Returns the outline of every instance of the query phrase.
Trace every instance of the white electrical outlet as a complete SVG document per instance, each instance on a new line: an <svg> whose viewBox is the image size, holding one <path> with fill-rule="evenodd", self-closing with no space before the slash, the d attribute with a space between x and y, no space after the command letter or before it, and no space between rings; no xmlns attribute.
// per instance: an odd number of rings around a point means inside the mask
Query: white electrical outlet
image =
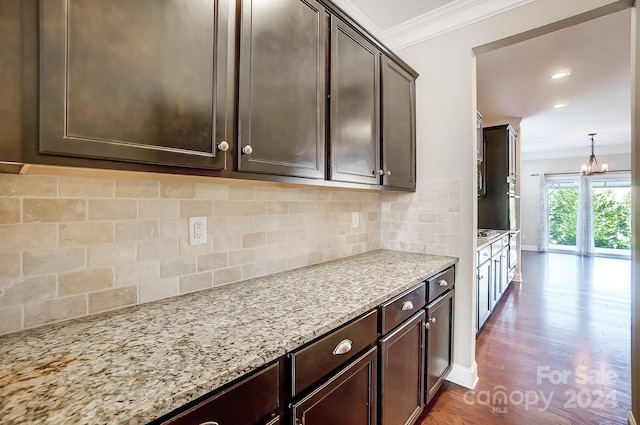
<svg viewBox="0 0 640 425"><path fill-rule="evenodd" d="M202 216L196 217L189 217L188 221L189 223L189 243L191 246L196 245L201 245L207 243L206 217Z"/></svg>
<svg viewBox="0 0 640 425"><path fill-rule="evenodd" d="M359 216L358 212L352 212L352 228L357 228L359 225Z"/></svg>

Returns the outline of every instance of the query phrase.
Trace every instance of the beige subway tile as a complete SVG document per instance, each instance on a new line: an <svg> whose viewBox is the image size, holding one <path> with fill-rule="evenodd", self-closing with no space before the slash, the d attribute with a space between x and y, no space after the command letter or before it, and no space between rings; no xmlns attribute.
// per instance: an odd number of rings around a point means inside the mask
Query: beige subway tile
<svg viewBox="0 0 640 425"><path fill-rule="evenodd" d="M303 241L308 239L307 230L306 228L299 228L295 229L288 229L287 232L287 241L290 242L294 242Z"/></svg>
<svg viewBox="0 0 640 425"><path fill-rule="evenodd" d="M218 234L216 233L211 235L212 243L214 252L228 251L232 251L242 249L242 234L230 234L222 233Z"/></svg>
<svg viewBox="0 0 640 425"><path fill-rule="evenodd" d="M45 176L27 175L0 174L0 196L26 196L49 197L53 197L57 196L57 191L58 181L56 177Z"/></svg>
<svg viewBox="0 0 640 425"><path fill-rule="evenodd" d="M205 200L195 201L188 201L180 201L180 217L204 216L208 217L213 215L213 202Z"/></svg>
<svg viewBox="0 0 640 425"><path fill-rule="evenodd" d="M240 265L235 267L227 268L214 271L214 285L220 285L239 281L241 280L242 268Z"/></svg>
<svg viewBox="0 0 640 425"><path fill-rule="evenodd" d="M251 248L266 245L266 232L256 232L254 233L247 233L242 236L242 247L246 249L247 248Z"/></svg>
<svg viewBox="0 0 640 425"><path fill-rule="evenodd" d="M450 192L453 191L458 191L458 193L461 189L461 184L460 180L452 180L448 181L448 189Z"/></svg>
<svg viewBox="0 0 640 425"><path fill-rule="evenodd" d="M229 186L225 185L213 184L196 184L196 198L202 200L227 200L229 197Z"/></svg>
<svg viewBox="0 0 640 425"><path fill-rule="evenodd" d="M213 243L209 237L207 243L198 245L190 245L188 238L184 238L179 240L179 256L183 257L188 256L196 256L211 253L213 250Z"/></svg>
<svg viewBox="0 0 640 425"><path fill-rule="evenodd" d="M129 286L139 286L146 282L155 281L159 279L159 262L155 261L148 261L150 262L137 263L129 265L115 267L114 282L117 287Z"/></svg>
<svg viewBox="0 0 640 425"><path fill-rule="evenodd" d="M134 286L117 288L99 292L91 293L88 296L88 310L89 314L131 305L136 304L138 300L137 295L137 287Z"/></svg>
<svg viewBox="0 0 640 425"><path fill-rule="evenodd" d="M267 243L270 245L274 245L279 244L286 243L288 239L288 234L289 230L283 229L285 230L279 230L271 231L267 232Z"/></svg>
<svg viewBox="0 0 640 425"><path fill-rule="evenodd" d="M150 280L141 282L138 287L139 293L139 302L143 303L171 297L179 295L179 277L173 277L171 278Z"/></svg>
<svg viewBox="0 0 640 425"><path fill-rule="evenodd" d="M110 180L90 178L74 177L60 177L58 183L59 197L80 198L112 198L114 194L114 181Z"/></svg>
<svg viewBox="0 0 640 425"><path fill-rule="evenodd" d="M88 264L90 268L106 267L110 267L132 263L136 261L136 244L133 242L122 242L118 243L93 245L87 248L88 260Z"/></svg>
<svg viewBox="0 0 640 425"><path fill-rule="evenodd" d="M258 216L254 217L254 225L255 223L254 230L257 231L273 231L278 229L278 218L275 216L266 215L264 216Z"/></svg>
<svg viewBox="0 0 640 425"><path fill-rule="evenodd" d="M248 216L258 216L267 214L267 201L248 201L243 203L243 215Z"/></svg>
<svg viewBox="0 0 640 425"><path fill-rule="evenodd" d="M270 274L281 272L287 270L287 268L288 262L286 258L278 258L280 259L275 259L267 261L267 273Z"/></svg>
<svg viewBox="0 0 640 425"><path fill-rule="evenodd" d="M0 198L0 224L12 224L21 222L21 204L20 199L6 198Z"/></svg>
<svg viewBox="0 0 640 425"><path fill-rule="evenodd" d="M309 265L318 264L323 262L323 256L322 252L312 252L307 255L307 264Z"/></svg>
<svg viewBox="0 0 640 425"><path fill-rule="evenodd" d="M433 181L429 181L422 185L422 190L429 192L448 191L449 185L449 181L445 180L435 180Z"/></svg>
<svg viewBox="0 0 640 425"><path fill-rule="evenodd" d="M4 283L8 278L12 278L20 276L21 270L21 256L20 252L0 252L0 288L2 288Z"/></svg>
<svg viewBox="0 0 640 425"><path fill-rule="evenodd" d="M241 216L243 211L243 203L236 201L229 201L222 200L218 201L214 201L214 216Z"/></svg>
<svg viewBox="0 0 640 425"><path fill-rule="evenodd" d="M34 303L29 303L24 306L25 327L29 328L49 323L76 318L87 315L87 302L86 295L78 295L76 296L61 298Z"/></svg>
<svg viewBox="0 0 640 425"><path fill-rule="evenodd" d="M23 220L25 223L40 222L58 222L81 221L85 221L87 216L87 204L85 200L61 199L28 198L23 200Z"/></svg>
<svg viewBox="0 0 640 425"><path fill-rule="evenodd" d="M159 195L159 182L151 180L129 180L123 179L121 180L116 180L115 185L115 196L118 198L131 198L135 199L144 198L157 198Z"/></svg>
<svg viewBox="0 0 640 425"><path fill-rule="evenodd" d="M181 258L172 259L161 262L160 267L160 277L163 278L187 275L195 273L197 268L197 262L196 257L179 257Z"/></svg>
<svg viewBox="0 0 640 425"><path fill-rule="evenodd" d="M43 249L57 247L57 228L56 224L35 224L5 225L0 225L0 251L21 251L35 249Z"/></svg>
<svg viewBox="0 0 640 425"><path fill-rule="evenodd" d="M252 263L255 261L255 255L254 250L250 249L245 250L233 251L228 253L228 265L233 266L242 265Z"/></svg>
<svg viewBox="0 0 640 425"><path fill-rule="evenodd" d="M177 238L173 239L165 239L149 241L142 241L137 243L138 253L138 261L143 262L155 260L166 260L166 259L178 257L178 248L179 242Z"/></svg>
<svg viewBox="0 0 640 425"><path fill-rule="evenodd" d="M30 277L19 280L14 285L9 287L4 290L4 294L0 298L0 305L5 306L9 306L23 304L30 302L40 301L55 298L56 294L56 278L54 274L44 276Z"/></svg>
<svg viewBox="0 0 640 425"><path fill-rule="evenodd" d="M367 219L370 221L379 221L380 219L380 213L378 212L369 212L367 216Z"/></svg>
<svg viewBox="0 0 640 425"><path fill-rule="evenodd" d="M144 199L139 201L139 219L176 219L180 218L180 201L172 199Z"/></svg>
<svg viewBox="0 0 640 425"><path fill-rule="evenodd" d="M460 192L449 192L448 200L449 202L449 207L448 211L453 212L459 212L460 210Z"/></svg>
<svg viewBox="0 0 640 425"><path fill-rule="evenodd" d="M302 267L304 267L308 265L307 260L307 256L308 255L304 254L302 255L298 255L288 258L287 265L287 269L289 270L296 269Z"/></svg>
<svg viewBox="0 0 640 425"><path fill-rule="evenodd" d="M89 202L89 220L118 220L137 219L138 215L138 205L136 200L131 200L117 199L111 200L91 199Z"/></svg>
<svg viewBox="0 0 640 425"><path fill-rule="evenodd" d="M161 222L161 239L171 239L188 238L188 220L185 218L178 219L163 219Z"/></svg>
<svg viewBox="0 0 640 425"><path fill-rule="evenodd" d="M362 244L358 244L356 245L352 245L351 248L351 254L349 255L356 255L360 254L364 252L364 246L366 246Z"/></svg>
<svg viewBox="0 0 640 425"><path fill-rule="evenodd" d="M110 243L114 241L114 224L110 222L81 222L77 223L63 223L59 224L59 246L83 245L99 243Z"/></svg>
<svg viewBox="0 0 640 425"><path fill-rule="evenodd" d="M116 239L118 242L125 241L133 241L159 239L160 229L159 222L155 220L137 220L135 221L122 221L116 222Z"/></svg>
<svg viewBox="0 0 640 425"><path fill-rule="evenodd" d="M25 276L40 274L69 271L80 269L85 266L85 250L81 248L72 247L74 248L65 248L31 251L27 251L23 253L23 272Z"/></svg>
<svg viewBox="0 0 640 425"><path fill-rule="evenodd" d="M267 266L265 262L257 263L246 264L242 266L241 279L244 280L264 276L267 274Z"/></svg>
<svg viewBox="0 0 640 425"><path fill-rule="evenodd" d="M196 199L196 185L193 183L164 181L160 183L160 198L185 199Z"/></svg>
<svg viewBox="0 0 640 425"><path fill-rule="evenodd" d="M358 234L348 234L350 235L346 235L345 243L348 245L353 245L358 243Z"/></svg>
<svg viewBox="0 0 640 425"><path fill-rule="evenodd" d="M230 186L229 191L229 200L253 200L255 197L255 191L254 187L250 186Z"/></svg>
<svg viewBox="0 0 640 425"><path fill-rule="evenodd" d="M226 268L229 262L228 259L228 254L225 252L221 252L219 253L214 253L203 255L197 256L197 270L200 272Z"/></svg>
<svg viewBox="0 0 640 425"><path fill-rule="evenodd" d="M191 292L208 288L211 288L213 283L213 274L211 271L202 273L180 277L179 290L181 294Z"/></svg>
<svg viewBox="0 0 640 425"><path fill-rule="evenodd" d="M248 216L246 217L234 217L228 224L227 229L229 233L250 233L255 231L255 218Z"/></svg>
<svg viewBox="0 0 640 425"><path fill-rule="evenodd" d="M276 259L282 258L286 258L287 254L286 249L286 245L274 245L276 246L269 245L271 246L266 246L255 248L255 262L267 262Z"/></svg>
<svg viewBox="0 0 640 425"><path fill-rule="evenodd" d="M113 286L114 278L112 269L105 268L103 269L94 269L84 270L76 272L59 274L58 279L58 292L60 296L74 295L76 294L100 291L109 288Z"/></svg>
<svg viewBox="0 0 640 425"><path fill-rule="evenodd" d="M269 201L267 204L267 210L268 214L273 215L289 214L289 203L284 201Z"/></svg>
<svg viewBox="0 0 640 425"><path fill-rule="evenodd" d="M13 306L6 308L0 308L0 335L2 335L18 331L23 329L23 306Z"/></svg>

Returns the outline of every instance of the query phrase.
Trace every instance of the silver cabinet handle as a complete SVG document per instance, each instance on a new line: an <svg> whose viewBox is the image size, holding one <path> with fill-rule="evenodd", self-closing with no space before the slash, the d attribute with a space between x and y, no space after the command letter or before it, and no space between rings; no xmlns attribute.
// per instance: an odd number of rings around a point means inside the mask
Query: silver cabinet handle
<svg viewBox="0 0 640 425"><path fill-rule="evenodd" d="M485 252L484 254L483 252L483 256L485 257L488 257L489 255L489 254Z"/></svg>
<svg viewBox="0 0 640 425"><path fill-rule="evenodd" d="M448 286L448 282L444 279L443 279L439 281L439 286L444 287Z"/></svg>
<svg viewBox="0 0 640 425"><path fill-rule="evenodd" d="M348 339L346 339L337 344L337 345L333 351L333 355L340 355L348 353L352 348L352 341Z"/></svg>
<svg viewBox="0 0 640 425"><path fill-rule="evenodd" d="M205 422L200 424L201 425L219 425L219 423L214 421L209 421Z"/></svg>
<svg viewBox="0 0 640 425"><path fill-rule="evenodd" d="M390 170L386 171L386 175L388 176L392 176L390 175L392 174Z"/></svg>
<svg viewBox="0 0 640 425"><path fill-rule="evenodd" d="M225 141L221 141L217 146L220 151L224 151L225 153L229 148L229 144Z"/></svg>
<svg viewBox="0 0 640 425"><path fill-rule="evenodd" d="M243 147L242 150L241 150L243 154L247 154L248 155L252 154L253 150L251 146L249 145L247 145Z"/></svg>
<svg viewBox="0 0 640 425"><path fill-rule="evenodd" d="M405 301L402 306L402 311L408 311L413 309L414 307L413 303L409 300L407 301Z"/></svg>

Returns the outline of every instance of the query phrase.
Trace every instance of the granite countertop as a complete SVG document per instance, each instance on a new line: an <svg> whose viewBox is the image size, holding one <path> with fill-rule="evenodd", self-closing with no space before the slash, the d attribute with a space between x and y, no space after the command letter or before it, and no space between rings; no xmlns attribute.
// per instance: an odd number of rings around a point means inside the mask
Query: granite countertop
<svg viewBox="0 0 640 425"><path fill-rule="evenodd" d="M496 241L497 240L503 236L512 232L513 231L507 230L493 230L497 233L491 235L487 237L482 237L478 236L477 239L477 249L480 249L489 244Z"/></svg>
<svg viewBox="0 0 640 425"><path fill-rule="evenodd" d="M3 424L37 423L42 424L132 424L145 423L169 412L267 363L354 318L457 262L457 258L379 250L369 253L138 306L0 337L0 417Z"/></svg>

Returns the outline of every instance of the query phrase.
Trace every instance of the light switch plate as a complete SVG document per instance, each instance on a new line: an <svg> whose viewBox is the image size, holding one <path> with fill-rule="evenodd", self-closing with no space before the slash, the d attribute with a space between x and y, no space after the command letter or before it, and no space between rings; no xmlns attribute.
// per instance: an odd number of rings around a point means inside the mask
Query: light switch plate
<svg viewBox="0 0 640 425"><path fill-rule="evenodd" d="M202 216L196 217L189 217L188 221L189 223L189 245L201 245L207 243L206 217Z"/></svg>

